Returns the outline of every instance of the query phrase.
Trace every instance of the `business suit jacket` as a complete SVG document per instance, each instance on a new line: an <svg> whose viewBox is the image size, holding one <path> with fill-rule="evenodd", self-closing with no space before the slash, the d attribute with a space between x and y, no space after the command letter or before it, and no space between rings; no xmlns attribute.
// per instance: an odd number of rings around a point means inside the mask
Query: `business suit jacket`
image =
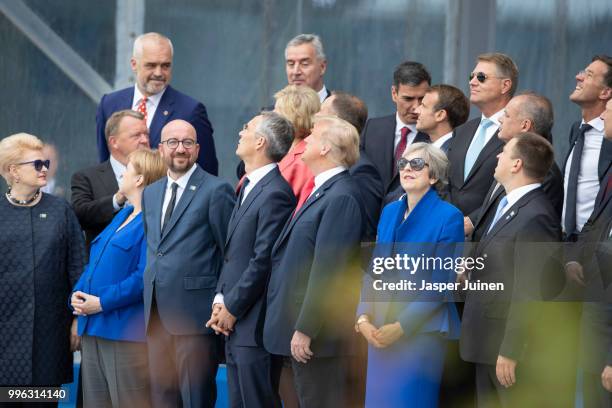
<svg viewBox="0 0 612 408"><path fill-rule="evenodd" d="M384 194L382 181L379 173L375 165L369 158L366 153L361 151L359 161L348 170L359 188L362 198L364 206L366 223L366 227L362 241L367 242L374 242L376 239L376 231L381 211L381 202Z"/></svg>
<svg viewBox="0 0 612 408"><path fill-rule="evenodd" d="M146 260L146 245L142 217L142 213L138 215L119 231L117 230L132 212L134 207L128 206L119 212L109 225L92 243L90 260L73 291L82 291L100 298L102 312L91 315L78 317L78 335L86 334L111 340L145 342L143 302L143 276Z"/></svg>
<svg viewBox="0 0 612 408"><path fill-rule="evenodd" d="M96 236L103 231L112 220L115 215L115 210L113 206L113 196L117 192L119 187L109 160L99 164L76 172L72 177L71 186L72 194L71 198L73 207L81 226L85 232L86 236L86 245L88 250L91 243Z"/></svg>
<svg viewBox="0 0 612 408"><path fill-rule="evenodd" d="M144 217L145 234L147 241L147 262L144 274L144 293L145 321L148 328L154 293L157 310L164 327L170 334L179 335L212 334L211 329L205 328L204 324L210 318L211 307L223 260L223 251L227 236L227 226L234 205L235 195L231 186L198 167L190 178L185 190L176 205L163 234L161 232L161 218L163 201L168 178L163 178L144 189L142 204Z"/></svg>
<svg viewBox="0 0 612 408"><path fill-rule="evenodd" d="M394 158L394 154L395 150L394 146L396 123L396 113L382 117L368 119L361 134L361 149L365 151L377 167L381 177L386 194L397 189L399 185L399 177L394 175L394 168L396 165ZM424 133L418 132L414 139L413 143L422 142L430 142L429 136Z"/></svg>
<svg viewBox="0 0 612 408"><path fill-rule="evenodd" d="M450 142L447 154L450 163L449 170L449 201L460 209L464 215L469 217L474 222L477 218L479 209L483 202L487 192L494 180L493 176L497 161L497 156L503 148L503 143L497 136L497 131L485 145L476 160L467 178L464 181L465 158L470 144L480 123L480 118L475 118L456 128Z"/></svg>
<svg viewBox="0 0 612 408"><path fill-rule="evenodd" d="M602 144L598 164L598 174L601 183L612 165L612 140L604 138ZM580 134L580 129L581 121L575 121L570 128L569 143L569 148L564 158L563 175L565 175L567 167L571 164L568 161L569 157L575 145Z"/></svg>
<svg viewBox="0 0 612 408"><path fill-rule="evenodd" d="M460 348L461 356L465 361L482 364L495 365L499 354L520 362L534 344L529 335L529 327L538 315L536 306L526 314L524 306L530 302L512 302L516 295L524 295L522 290L513 291L517 282L521 282L521 289L525 287L526 273L539 272L543 275L530 276L532 285L542 279L546 281L550 275L542 271L551 267L552 256L548 257L541 246L524 245L529 242L556 242L560 240L561 234L559 222L551 203L540 187L520 198L476 245L473 258L483 257L485 261L483 270L473 270L470 277L471 281L479 280L486 283L504 283L504 293L492 292L478 294L468 291L466 296L461 329ZM528 253L527 248L532 248L535 253ZM543 264L534 265L536 261Z"/></svg>
<svg viewBox="0 0 612 408"><path fill-rule="evenodd" d="M304 205L286 224L272 250L272 270L267 293L267 308L264 329L264 346L269 353L290 356L290 343L294 332L298 330L311 338L311 349L317 357L328 357L345 355L352 352L346 345L354 323L354 314L359 295L357 286L360 273L358 252L363 229L363 208L357 186L348 173L344 171L328 180L306 201Z"/></svg>
<svg viewBox="0 0 612 408"><path fill-rule="evenodd" d="M218 164L213 136L213 128L208 118L206 109L204 105L191 97L176 90L168 85L160 100L150 125L149 132L150 146L156 150L161 139L161 131L165 124L176 119L184 119L193 125L197 134L197 141L200 146L200 152L197 162L204 170L214 175L218 175ZM106 122L115 111L131 109L134 95L134 86L103 95L98 106L96 116L96 126L99 161L109 160L109 153L104 132Z"/></svg>
<svg viewBox="0 0 612 408"><path fill-rule="evenodd" d="M275 241L295 207L296 201L290 186L281 175L278 168L274 168L256 184L246 197L242 205L236 202L228 227L223 265L216 291L224 295L224 303L229 312L238 319L228 341L239 346L261 347L265 314L265 292L270 273L270 255Z"/></svg>

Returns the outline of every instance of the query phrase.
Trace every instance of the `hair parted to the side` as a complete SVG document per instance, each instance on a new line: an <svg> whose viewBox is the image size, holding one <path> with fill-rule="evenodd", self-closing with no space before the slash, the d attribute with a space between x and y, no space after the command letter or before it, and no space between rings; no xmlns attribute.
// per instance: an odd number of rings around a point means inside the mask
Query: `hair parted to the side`
<svg viewBox="0 0 612 408"><path fill-rule="evenodd" d="M554 150L551 144L543 136L531 132L519 133L514 137L515 143L511 153L512 158L521 160L525 174L529 177L540 182L544 180L554 161Z"/></svg>
<svg viewBox="0 0 612 408"><path fill-rule="evenodd" d="M346 121L335 116L317 116L314 120L315 123L320 123L326 125L321 134L322 138L330 147L330 158L335 164L348 168L354 165L359 160L359 135L355 127Z"/></svg>

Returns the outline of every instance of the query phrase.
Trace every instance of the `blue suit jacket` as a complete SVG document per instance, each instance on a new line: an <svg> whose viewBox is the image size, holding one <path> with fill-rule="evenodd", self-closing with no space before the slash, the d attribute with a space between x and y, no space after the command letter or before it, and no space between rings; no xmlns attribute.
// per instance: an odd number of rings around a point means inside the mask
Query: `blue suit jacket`
<svg viewBox="0 0 612 408"><path fill-rule="evenodd" d="M213 136L213 128L208 118L205 106L196 100L168 86L161 98L151 122L149 130L150 146L156 150L161 139L161 131L164 125L171 120L180 119L186 120L193 125L197 133L197 140L200 146L200 152L197 162L204 170L214 175L218 175L218 164ZM109 153L104 132L106 121L114 112L126 109L131 109L134 95L134 87L129 87L103 96L98 106L96 118L97 143L100 163L109 159Z"/></svg>
<svg viewBox="0 0 612 408"><path fill-rule="evenodd" d="M237 201L229 223L223 267L216 292L223 293L225 307L238 319L228 341L239 346L263 346L262 336L265 313L265 293L270 273L270 258L273 245L295 207L296 200L291 187L282 176L279 170L275 168L256 184L246 197L243 204L239 206Z"/></svg>
<svg viewBox="0 0 612 408"><path fill-rule="evenodd" d="M128 206L120 211L109 225L92 241L89 263L72 291L80 291L100 297L100 301L103 311L93 315L78 317L78 335L86 334L113 340L135 341L144 342L145 337L142 294L143 290L142 278L146 259L146 246L142 218L142 214L137 215L132 221L119 231L116 230L132 212L133 206Z"/></svg>
<svg viewBox="0 0 612 408"><path fill-rule="evenodd" d="M461 255L461 245L451 245L464 242L463 215L457 208L441 199L433 187L423 197L412 211L406 220L402 220L407 207L406 198L388 204L384 209L379 222L377 246L372 257L392 257L407 250L411 256L440 257L455 257ZM398 298L391 302L374 302L375 299L368 298L361 301L356 315L367 314L377 328L382 325L399 321L406 337L417 333L440 332L448 338L456 339L459 335L460 321L455 305L450 299L435 301L430 298L425 301L406 301ZM454 282L455 274L443 270L417 271L417 288L419 288L421 279L431 282ZM365 274L363 286L371 287L373 278L371 274ZM373 279L385 279L384 274ZM400 243L406 243L403 247Z"/></svg>
<svg viewBox="0 0 612 408"><path fill-rule="evenodd" d="M161 235L161 218L163 201L168 178L164 177L145 188L142 201L147 248L147 262L144 274L144 292L145 320L148 327L154 292L157 310L165 329L173 335L213 334L212 330L205 327L205 323L209 320L212 310L212 304L222 264L228 224L234 205L235 193L229 184L197 167L175 207L165 231Z"/></svg>
<svg viewBox="0 0 612 408"><path fill-rule="evenodd" d="M348 354L352 351L346 346L354 324L354 313L359 294L357 289L360 271L359 246L364 225L363 208L358 187L346 170L331 178L312 194L295 215L286 224L272 250L272 268L267 295L267 308L264 327L264 346L269 353L290 356L290 342L296 329L312 338L311 349L317 358Z"/></svg>

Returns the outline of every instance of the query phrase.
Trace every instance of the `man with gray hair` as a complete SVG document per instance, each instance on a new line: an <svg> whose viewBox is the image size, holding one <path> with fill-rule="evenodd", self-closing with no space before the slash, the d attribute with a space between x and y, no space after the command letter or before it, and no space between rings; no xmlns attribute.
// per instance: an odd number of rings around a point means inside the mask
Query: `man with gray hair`
<svg viewBox="0 0 612 408"><path fill-rule="evenodd" d="M241 131L236 153L245 162L246 176L240 190L230 219L224 252L225 256L212 307L213 311L207 326L227 336L225 346L230 407L281 407L278 397L278 382L273 380L271 355L264 349L262 336L265 312L265 293L272 266L270 257L273 245L295 207L296 199L290 186L282 176L277 163L287 154L293 139L293 125L286 119L275 112L264 112L250 120Z"/></svg>
<svg viewBox="0 0 612 408"><path fill-rule="evenodd" d="M200 146L201 152L197 160L198 164L206 171L214 175L218 175L218 162L216 156L212 126L208 118L205 106L196 100L176 90L169 85L172 77L173 49L172 43L168 37L158 33L150 32L141 35L135 39L130 65L136 79L136 85L104 95L99 104L96 116L98 153L100 162L108 160L109 154L108 146L104 136L104 125L113 112L126 109L130 109L141 112L144 116L150 134L151 146L157 146L160 140L161 129L167 123L178 118L187 121L196 129L197 141Z"/></svg>
<svg viewBox="0 0 612 408"><path fill-rule="evenodd" d="M293 85L305 85L316 91L319 95L321 103L332 94L326 87L324 83L324 76L327 66L327 62L322 42L319 36L315 34L300 34L289 41L285 50L285 64L288 84Z"/></svg>

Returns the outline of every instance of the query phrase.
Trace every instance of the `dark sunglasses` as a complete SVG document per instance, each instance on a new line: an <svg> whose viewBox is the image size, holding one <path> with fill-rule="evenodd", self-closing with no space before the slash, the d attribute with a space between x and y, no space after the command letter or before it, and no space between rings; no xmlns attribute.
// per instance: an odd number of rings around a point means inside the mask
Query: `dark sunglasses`
<svg viewBox="0 0 612 408"><path fill-rule="evenodd" d="M414 171L421 171L426 166L428 166L424 159L420 158L416 158L409 160L405 158L400 158L397 163L397 168L398 166L399 171L401 171L405 170L407 166L410 166L410 169Z"/></svg>
<svg viewBox="0 0 612 408"><path fill-rule="evenodd" d="M478 72L476 73L470 73L469 78L470 82L475 76L480 83L484 83L487 79L492 78L496 78L501 79L501 77L498 77L490 76L482 72Z"/></svg>
<svg viewBox="0 0 612 408"><path fill-rule="evenodd" d="M44 165L48 170L50 166L50 160L42 160L38 159L36 160L18 163L16 164L18 165L33 164L34 167L36 171L41 171Z"/></svg>

